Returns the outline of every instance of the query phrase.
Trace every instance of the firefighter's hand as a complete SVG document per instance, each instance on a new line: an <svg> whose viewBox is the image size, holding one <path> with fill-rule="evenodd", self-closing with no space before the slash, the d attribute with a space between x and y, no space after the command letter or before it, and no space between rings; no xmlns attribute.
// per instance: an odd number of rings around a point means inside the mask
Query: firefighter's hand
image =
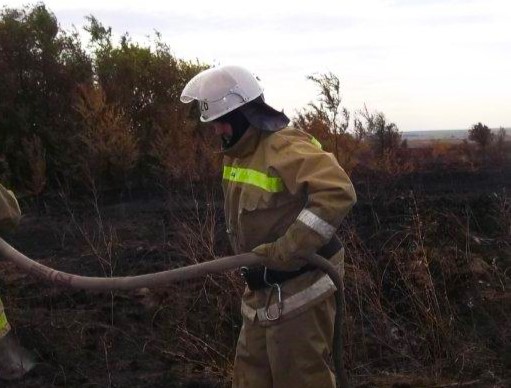
<svg viewBox="0 0 511 388"><path fill-rule="evenodd" d="M277 242L263 244L258 246L251 251L260 256L262 256L262 260L261 264L273 270L288 271L292 271L300 268L304 263L300 260L291 260L289 256L282 254L277 241Z"/></svg>

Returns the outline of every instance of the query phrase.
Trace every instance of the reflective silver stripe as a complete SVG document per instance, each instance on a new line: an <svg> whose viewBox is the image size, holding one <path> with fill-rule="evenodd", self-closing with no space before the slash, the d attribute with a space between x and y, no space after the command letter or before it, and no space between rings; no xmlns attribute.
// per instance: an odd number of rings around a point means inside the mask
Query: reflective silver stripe
<svg viewBox="0 0 511 388"><path fill-rule="evenodd" d="M334 284L328 275L324 275L309 287L283 300L282 318L285 318L287 314L293 312L297 313L309 306L313 302L335 292L336 288ZM268 319L266 317L266 309L264 307L256 309L257 319L263 324L268 323ZM278 312L278 306L276 302L268 307L268 316L276 316ZM247 305L242 306L242 311L250 318L253 314L250 307Z"/></svg>
<svg viewBox="0 0 511 388"><path fill-rule="evenodd" d="M321 298L327 293L331 294L337 289L327 274L322 277L309 287L291 296L283 301L282 317L285 318L286 315L292 312L298 312L295 310L302 310L312 302ZM257 317L260 322L264 324L267 320L266 315L266 308L257 308ZM276 302L268 307L268 312L270 316L275 316L278 312L278 306Z"/></svg>
<svg viewBox="0 0 511 388"><path fill-rule="evenodd" d="M303 209L300 213L297 219L318 233L326 239L330 239L337 229L307 209Z"/></svg>

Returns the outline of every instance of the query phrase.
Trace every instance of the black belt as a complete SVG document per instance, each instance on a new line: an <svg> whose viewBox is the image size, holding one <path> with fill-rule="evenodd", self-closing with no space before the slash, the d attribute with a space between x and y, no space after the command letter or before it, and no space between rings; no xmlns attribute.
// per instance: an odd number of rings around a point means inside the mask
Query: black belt
<svg viewBox="0 0 511 388"><path fill-rule="evenodd" d="M317 268L311 264L307 264L296 271L282 271L267 269L266 272L266 282L264 279L265 266L258 266L249 268L245 267L241 267L241 274L248 286L250 290L257 290L265 288L274 283L280 284ZM343 246L339 238L335 234L330 241L319 249L316 253L325 258L329 259L337 253Z"/></svg>

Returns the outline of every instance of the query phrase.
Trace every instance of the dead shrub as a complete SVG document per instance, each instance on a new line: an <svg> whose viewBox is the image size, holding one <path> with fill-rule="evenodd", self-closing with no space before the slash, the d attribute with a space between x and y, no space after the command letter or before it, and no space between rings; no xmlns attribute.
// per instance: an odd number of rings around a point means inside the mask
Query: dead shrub
<svg viewBox="0 0 511 388"><path fill-rule="evenodd" d="M196 122L188 119L188 110L183 107L169 107L169 109L162 113L154 126L154 136L149 145L149 154L154 160L154 171L157 176L163 179L164 184L169 188L171 183L178 181L195 180L205 180L220 171L219 157L211 144L213 140L209 129L199 128Z"/></svg>
<svg viewBox="0 0 511 388"><path fill-rule="evenodd" d="M44 191L47 182L46 171L47 164L46 163L46 151L41 140L37 135L35 135L22 139L23 154L24 153L26 162L29 172L23 183L31 195L39 196Z"/></svg>
<svg viewBox="0 0 511 388"><path fill-rule="evenodd" d="M82 119L82 131L78 137L80 148L77 152L78 164L79 169L89 183L98 180L110 187L117 182L124 183L128 174L135 166L139 159L139 153L138 142L131 123L121 109L114 104L108 103L104 92L100 86L82 85L78 88L77 100L74 107Z"/></svg>
<svg viewBox="0 0 511 388"><path fill-rule="evenodd" d="M509 230L509 197L505 193L490 198L491 205L484 202L486 211L480 214L473 209L462 206L456 209L447 205L445 209L430 207L423 197L418 199L413 192L400 199L382 199L387 203L374 202L369 210L379 222L361 235L355 220L362 214L355 215L342 232L346 250L346 350L347 364L355 374L374 374L376 370L412 371L432 375L445 375L447 370L466 378L474 377L473 371L487 370L489 364L499 371L498 354L509 340L509 330L503 328L502 323L508 321L511 311L498 302L507 298L510 281L506 255L511 245ZM389 206L389 201L403 202L389 212L382 210ZM364 229L368 228L367 221L363 221Z"/></svg>
<svg viewBox="0 0 511 388"><path fill-rule="evenodd" d="M177 344L172 345L172 354L202 368L207 368L210 372L225 377L230 375L238 333L241 326L240 303L244 285L238 273L231 273L213 275L187 283L186 292L181 291L179 299L183 302L179 310L183 313L174 312L169 323L179 334ZM189 196L178 197L174 192L169 197L168 208L173 210L168 213L167 223L174 233L171 244L176 253L183 261L183 265L192 265L230 254L222 218L218 208L219 204L215 199L219 197L212 189L202 185L196 186L190 181L191 192ZM188 311L193 307L195 319L190 321Z"/></svg>

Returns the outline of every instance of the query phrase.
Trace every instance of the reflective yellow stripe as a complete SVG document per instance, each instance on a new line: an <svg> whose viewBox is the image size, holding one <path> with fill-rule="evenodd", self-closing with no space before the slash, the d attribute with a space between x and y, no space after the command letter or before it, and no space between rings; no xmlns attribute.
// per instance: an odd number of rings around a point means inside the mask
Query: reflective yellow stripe
<svg viewBox="0 0 511 388"><path fill-rule="evenodd" d="M7 328L8 324L7 318L6 317L5 312L2 311L2 313L0 313L0 333L1 333Z"/></svg>
<svg viewBox="0 0 511 388"><path fill-rule="evenodd" d="M322 144L315 138L313 136L311 140L312 144L313 144L319 148L322 149Z"/></svg>
<svg viewBox="0 0 511 388"><path fill-rule="evenodd" d="M8 322L6 317L1 299L0 300L0 338L1 338L10 330L10 326Z"/></svg>
<svg viewBox="0 0 511 388"><path fill-rule="evenodd" d="M223 175L223 179L234 182L243 183L253 185L270 192L281 192L285 188L281 178L277 177L271 177L261 172L252 169L229 166L224 166Z"/></svg>

